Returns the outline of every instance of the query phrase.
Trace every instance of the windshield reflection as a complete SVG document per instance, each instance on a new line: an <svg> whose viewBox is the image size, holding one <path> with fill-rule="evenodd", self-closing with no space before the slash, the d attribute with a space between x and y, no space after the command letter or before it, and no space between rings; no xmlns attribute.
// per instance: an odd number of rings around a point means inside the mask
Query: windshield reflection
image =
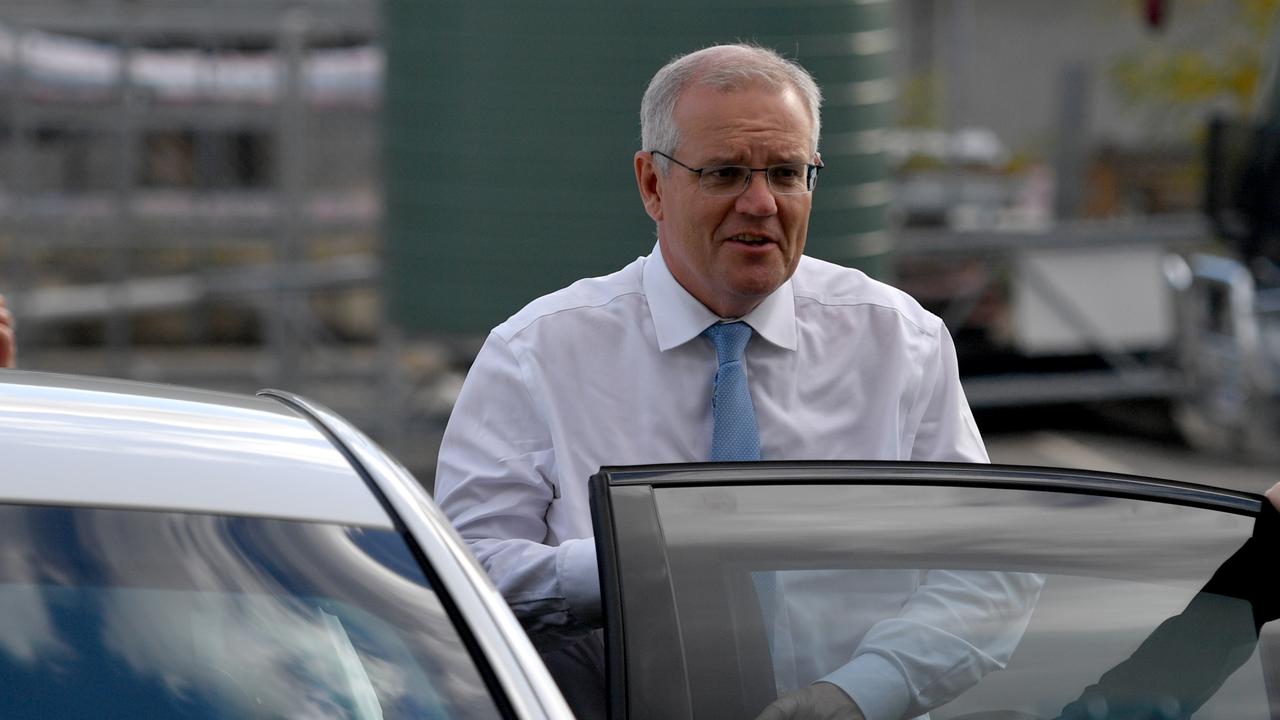
<svg viewBox="0 0 1280 720"><path fill-rule="evenodd" d="M187 714L197 717L412 717L442 713L451 717L491 717L495 713L484 684L441 605L402 539L393 532L293 522L147 512L0 507L0 646L0 682L24 693L0 699L0 716Z"/></svg>

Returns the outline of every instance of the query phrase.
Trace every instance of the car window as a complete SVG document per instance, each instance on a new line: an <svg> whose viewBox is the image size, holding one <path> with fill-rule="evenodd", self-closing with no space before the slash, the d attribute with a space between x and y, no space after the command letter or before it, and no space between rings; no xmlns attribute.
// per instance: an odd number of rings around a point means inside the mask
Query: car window
<svg viewBox="0 0 1280 720"><path fill-rule="evenodd" d="M435 590L403 538L393 531L300 522L176 513L0 505L0 685L0 717L13 717L372 718L427 717L500 718L479 670Z"/></svg>
<svg viewBox="0 0 1280 720"><path fill-rule="evenodd" d="M934 720L1011 712L1050 719L1066 711L1102 717L1122 711L1141 717L1248 718L1270 718L1267 690L1249 601L1199 591L1250 537L1255 521L1248 515L1125 497L1005 488L880 485L787 484L666 486L615 488L614 509L630 717L646 717L646 703L668 701L660 691L651 700L647 689L672 685L674 707L687 702L690 717L753 717L774 698L837 672L862 673L860 683L877 687L874 673L889 673L892 697L876 700L911 717L927 711ZM634 546L645 542L660 546L658 553Z"/></svg>

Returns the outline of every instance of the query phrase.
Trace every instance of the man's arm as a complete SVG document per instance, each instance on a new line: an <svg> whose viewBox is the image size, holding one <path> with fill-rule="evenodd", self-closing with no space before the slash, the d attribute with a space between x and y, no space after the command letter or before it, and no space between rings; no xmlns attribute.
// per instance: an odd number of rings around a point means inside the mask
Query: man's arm
<svg viewBox="0 0 1280 720"><path fill-rule="evenodd" d="M905 426L913 429L909 439L910 461L988 463L989 458L959 380L958 363L953 342L945 327L940 327L937 341L922 364L920 385L912 415Z"/></svg>
<svg viewBox="0 0 1280 720"><path fill-rule="evenodd" d="M824 678L855 698L869 720L893 720L918 716L959 696L991 671L1004 668L1021 638L1043 585L1043 576L1027 573L934 570L926 573L924 583L910 596L897 616L876 622L861 641L850 662Z"/></svg>
<svg viewBox="0 0 1280 720"><path fill-rule="evenodd" d="M868 719L875 720L917 716L962 694L989 672L1005 667L1027 626L1044 581L1041 575L1024 573L930 570L919 588L906 601L897 617L882 620L871 628L858 647L851 662L827 677L857 699ZM944 327L932 352L922 366L921 392L916 406L921 409L912 442L911 460L923 461L988 462L988 457L961 386L954 346Z"/></svg>
<svg viewBox="0 0 1280 720"><path fill-rule="evenodd" d="M16 343L14 319L5 302L4 296L0 294L0 368L12 368L16 366Z"/></svg>
<svg viewBox="0 0 1280 720"><path fill-rule="evenodd" d="M502 337L491 333L474 362L450 418L439 453L435 491L436 502L448 516L535 641L545 649L578 638L600 623L599 587L593 538L569 539L554 547L547 544L549 533L546 517L555 496L556 458L545 414L537 405L518 360Z"/></svg>

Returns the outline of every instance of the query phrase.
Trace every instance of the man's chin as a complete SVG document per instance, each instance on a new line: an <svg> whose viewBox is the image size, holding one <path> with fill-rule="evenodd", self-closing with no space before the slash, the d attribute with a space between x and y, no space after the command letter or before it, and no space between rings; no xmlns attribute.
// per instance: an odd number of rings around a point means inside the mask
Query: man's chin
<svg viewBox="0 0 1280 720"><path fill-rule="evenodd" d="M738 305L753 308L761 302L785 282L786 276L782 273L775 272L756 276L740 277L728 285L731 293L738 301Z"/></svg>

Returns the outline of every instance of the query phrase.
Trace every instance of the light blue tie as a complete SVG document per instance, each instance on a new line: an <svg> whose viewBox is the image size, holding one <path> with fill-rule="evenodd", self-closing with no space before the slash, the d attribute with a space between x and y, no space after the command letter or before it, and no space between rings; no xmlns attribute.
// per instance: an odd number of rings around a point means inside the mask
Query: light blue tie
<svg viewBox="0 0 1280 720"><path fill-rule="evenodd" d="M704 333L712 342L716 350L718 364L713 393L714 429L710 461L747 461L760 459L760 449L758 427L743 365L743 354L752 334L751 326L740 322L718 323L707 328ZM775 627L778 597L777 572L769 570L752 572L752 579L757 591L771 655L775 654Z"/></svg>
<svg viewBox="0 0 1280 720"><path fill-rule="evenodd" d="M714 426L710 461L747 461L760 459L760 445L758 428L743 363L743 354L752 334L751 326L739 321L730 323L718 323L707 328L704 333L712 342L716 350L718 364L713 393L713 408Z"/></svg>

